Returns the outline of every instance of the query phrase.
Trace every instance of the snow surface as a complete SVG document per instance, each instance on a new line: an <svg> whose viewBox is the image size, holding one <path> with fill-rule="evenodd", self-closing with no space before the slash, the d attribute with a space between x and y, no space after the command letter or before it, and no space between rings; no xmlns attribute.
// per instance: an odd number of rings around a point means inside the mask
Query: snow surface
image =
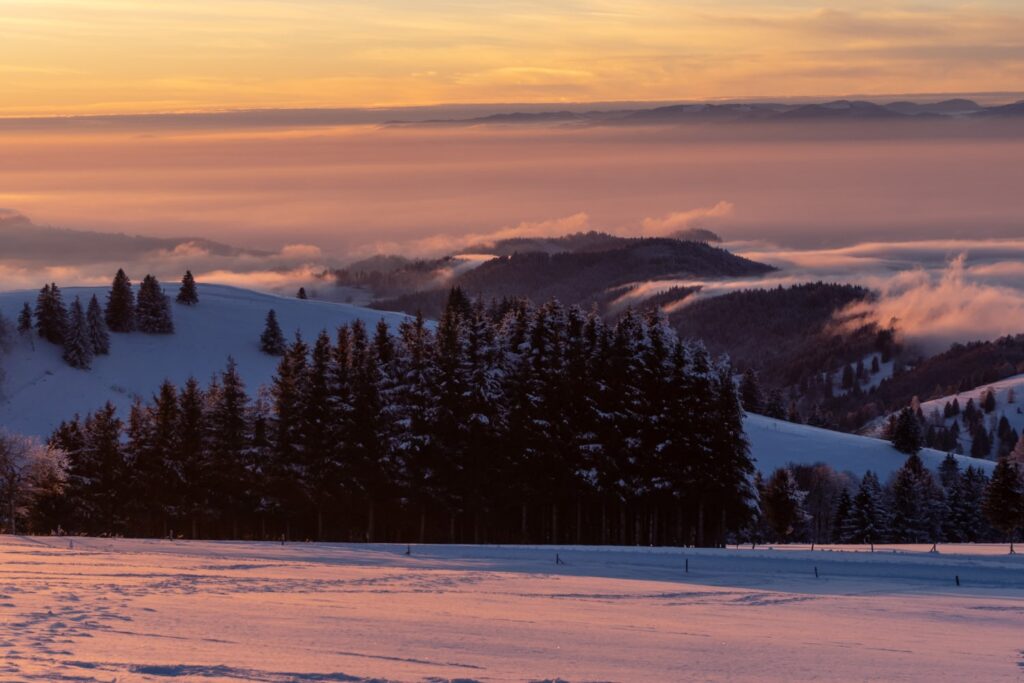
<svg viewBox="0 0 1024 683"><path fill-rule="evenodd" d="M175 335L112 334L112 355L96 358L90 371L72 369L61 358L61 350L32 335L30 340L17 339L13 351L3 359L8 378L0 389L0 427L45 439L62 420L99 409L107 399L116 403L124 417L135 397L150 398L165 378L180 386L191 375L205 384L214 373L222 371L229 355L233 357L251 395L270 381L279 359L260 353L258 343L268 309L274 308L286 337L299 329L308 342L323 328L332 334L339 325L362 318L370 327L383 317L393 327L406 316L335 303L275 296L227 286L199 284L200 303L192 308L172 303L176 329ZM745 422L757 467L766 475L791 463L806 464L824 462L860 477L868 468L884 479L906 460L886 442L752 415ZM0 292L0 311L12 322L25 301L35 303L35 291ZM105 301L106 288L69 288L62 290L66 302L79 295L84 301L95 294ZM937 467L944 454L926 450L921 455L930 467ZM966 458L961 460L962 467L972 463L990 470L993 464Z"/></svg>
<svg viewBox="0 0 1024 683"><path fill-rule="evenodd" d="M875 472L883 482L904 464L907 456L895 450L889 442L881 439L832 431L756 415L748 415L744 424L756 465L761 472L766 474L791 463L802 464L827 463L839 472L849 472L860 478L868 470ZM933 449L923 449L919 454L926 466L935 471L947 454ZM994 467L994 462L957 455L962 470L971 465L990 473Z"/></svg>
<svg viewBox="0 0 1024 683"><path fill-rule="evenodd" d="M407 316L336 303L275 296L227 286L199 284L200 303L192 307L171 303L176 330L173 335L111 334L111 355L96 358L88 371L71 368L61 359L61 350L34 335L29 340L17 339L12 351L2 359L7 377L0 389L0 426L21 433L46 437L63 420L99 409L108 399L118 405L124 418L136 396L148 400L166 378L180 386L192 375L205 386L213 374L224 370L229 354L234 358L251 394L270 380L280 360L259 351L259 340L268 310L274 309L287 340L298 330L309 343L324 328L333 336L338 326L362 318L370 328L383 318L393 326ZM36 291L0 292L0 311L12 324L25 301L34 306ZM95 293L104 304L108 287L70 287L61 289L66 304L78 296L85 303ZM165 285L165 292L174 297L178 287Z"/></svg>
<svg viewBox="0 0 1024 683"><path fill-rule="evenodd" d="M406 546L174 541L5 536L0 541L0 681L295 681L430 680L494 681L556 679L571 681L1020 681L1024 673L1024 555L1007 556L1005 546L940 546L938 555L921 546L818 548L726 549L445 546Z"/></svg>

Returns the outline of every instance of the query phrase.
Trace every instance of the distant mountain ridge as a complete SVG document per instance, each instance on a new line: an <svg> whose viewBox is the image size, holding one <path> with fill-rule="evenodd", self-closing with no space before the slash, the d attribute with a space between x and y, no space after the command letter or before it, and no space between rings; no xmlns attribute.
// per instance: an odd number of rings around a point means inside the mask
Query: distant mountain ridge
<svg viewBox="0 0 1024 683"><path fill-rule="evenodd" d="M643 109L576 111L517 111L470 118L431 119L422 121L400 120L389 122L394 125L483 125L556 123L586 125L637 125L691 122L796 121L830 120L837 121L938 119L1024 116L1024 100L1004 105L984 105L967 98L953 98L932 102L895 101L881 102L842 99L817 103L696 103L667 105Z"/></svg>

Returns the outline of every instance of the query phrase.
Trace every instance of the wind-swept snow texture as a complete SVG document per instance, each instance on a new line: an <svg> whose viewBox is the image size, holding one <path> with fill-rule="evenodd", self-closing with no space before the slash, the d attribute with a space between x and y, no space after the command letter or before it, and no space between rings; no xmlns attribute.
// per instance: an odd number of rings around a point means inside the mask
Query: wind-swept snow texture
<svg viewBox="0 0 1024 683"><path fill-rule="evenodd" d="M61 358L61 349L33 335L28 339L17 338L11 352L3 359L7 377L0 389L0 426L16 432L45 437L63 420L99 409L107 400L115 402L124 417L135 398L149 399L166 378L180 386L192 375L205 385L213 374L223 370L229 356L233 357L251 395L271 378L279 359L260 352L259 340L268 310L274 309L286 338L290 341L298 330L309 343L323 329L333 336L338 326L361 318L371 329L382 317L393 327L406 316L336 303L280 297L227 286L199 284L199 304L187 307L173 302L179 283L163 283L165 292L170 296L175 328L173 335L111 334L111 355L94 358L91 371L69 367ZM24 302L35 303L36 291L0 292L0 310L9 321L14 321ZM65 304L80 296L84 305L94 293L105 304L108 287L61 289Z"/></svg>
<svg viewBox="0 0 1024 683"><path fill-rule="evenodd" d="M725 549L431 546L374 545L288 544L3 537L0 541L0 681L300 681L505 681L562 679L568 681L1020 681L1024 672L1024 555L1008 556L1006 546L941 546L937 555L920 546L820 549Z"/></svg>

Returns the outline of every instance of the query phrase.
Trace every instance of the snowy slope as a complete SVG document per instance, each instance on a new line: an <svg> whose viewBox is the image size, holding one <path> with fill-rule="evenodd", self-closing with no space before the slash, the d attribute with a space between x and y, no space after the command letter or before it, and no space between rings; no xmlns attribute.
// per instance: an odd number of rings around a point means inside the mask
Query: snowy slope
<svg viewBox="0 0 1024 683"><path fill-rule="evenodd" d="M983 395L991 388L996 399L996 409L986 417L986 424L993 423L1004 416L1019 435L1024 429L1024 374L1010 377L1000 381L980 386L968 391L922 403L922 410L926 418L931 419L942 416L945 404L956 398L962 410L972 398L976 406L980 406ZM961 442L966 453L970 451L971 440L961 420ZM942 419L944 425L951 426L955 418Z"/></svg>
<svg viewBox="0 0 1024 683"><path fill-rule="evenodd" d="M827 463L838 471L849 471L860 478L868 470L875 472L883 481L903 465L907 457L893 448L889 442L880 439L831 431L805 425L795 424L758 415L748 415L745 426L757 468L765 474L791 463L802 464ZM936 469L946 454L932 449L923 449L920 455L926 466ZM972 464L990 473L995 463L957 455L962 469Z"/></svg>
<svg viewBox="0 0 1024 683"><path fill-rule="evenodd" d="M298 329L309 342L324 328L332 335L338 326L361 318L372 328L382 317L394 326L406 316L335 303L280 297L227 286L199 284L200 303L194 307L172 304L176 331L174 335L111 334L111 355L95 359L91 371L75 370L62 361L60 349L34 336L29 340L19 339L3 361L7 376L0 390L0 426L22 433L47 436L61 420L95 410L110 399L126 412L136 396L148 398L165 378L180 385L193 375L205 385L213 373L222 371L230 354L251 393L270 380L279 359L260 353L259 340L268 310L275 308L281 327L288 339ZM0 292L0 311L12 323L25 300L34 305L35 291ZM107 288L62 288L65 304L80 296L85 304L94 293L105 303ZM164 288L173 297L177 286Z"/></svg>
<svg viewBox="0 0 1024 683"><path fill-rule="evenodd" d="M1003 415L1019 435L1024 429L1024 373L995 382L978 386L970 390L930 400L921 404L922 413L929 422L949 427L957 420L961 429L960 442L963 452L970 452L971 442L969 431L965 427L962 417L943 418L944 406L957 398L962 411L971 398L980 409L982 397L990 388L996 397L996 409L990 414L985 416L986 424L990 432ZM881 434L890 416L886 415L873 421L865 431L872 434Z"/></svg>

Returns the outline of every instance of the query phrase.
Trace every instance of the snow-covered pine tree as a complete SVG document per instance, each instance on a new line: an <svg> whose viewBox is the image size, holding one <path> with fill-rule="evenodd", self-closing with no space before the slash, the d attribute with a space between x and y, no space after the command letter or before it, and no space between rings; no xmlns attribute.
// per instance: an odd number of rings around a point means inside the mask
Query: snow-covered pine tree
<svg viewBox="0 0 1024 683"><path fill-rule="evenodd" d="M1003 458L997 463L988 486L984 502L984 511L992 525L1008 539L1012 553L1017 532L1024 524L1024 482L1020 465L1009 458Z"/></svg>
<svg viewBox="0 0 1024 683"><path fill-rule="evenodd" d="M82 431L81 447L75 450L65 450L69 459L67 499L76 501L75 511L75 525L79 530L95 534L103 533L112 534L122 530L124 521L124 506L129 488L128 467L121 438L123 424L117 416L115 406L108 402L104 407L86 418Z"/></svg>
<svg viewBox="0 0 1024 683"><path fill-rule="evenodd" d="M109 354L110 348L110 339L108 330L101 307L96 296L94 294L91 298L87 308L86 316L89 339L94 355L105 355Z"/></svg>
<svg viewBox="0 0 1024 683"><path fill-rule="evenodd" d="M922 448L923 440L920 423L912 407L906 407L897 415L891 436L891 442L898 451L909 454L915 454Z"/></svg>
<svg viewBox="0 0 1024 683"><path fill-rule="evenodd" d="M847 527L847 534L848 542L855 543L867 543L874 544L884 540L888 532L886 521L887 515L882 497L882 490L877 477L873 472L867 471L863 477L854 499Z"/></svg>
<svg viewBox="0 0 1024 683"><path fill-rule="evenodd" d="M304 287L300 287L298 290L297 294L297 298L300 299L304 300L308 299L308 296L306 291Z"/></svg>
<svg viewBox="0 0 1024 683"><path fill-rule="evenodd" d="M153 276L147 274L140 286L136 302L135 315L136 328L142 332L153 334L171 334L175 331L168 297L164 293L157 279Z"/></svg>
<svg viewBox="0 0 1024 683"><path fill-rule="evenodd" d="M181 282L180 288L176 298L178 303L191 306L197 304L199 300L196 283L190 270L186 270Z"/></svg>
<svg viewBox="0 0 1024 683"><path fill-rule="evenodd" d="M896 474L890 490L891 505L890 532L893 540L897 542L934 542L938 540L941 528L943 498L940 491L936 488L930 471L925 468L920 458L916 453L911 453L903 466Z"/></svg>
<svg viewBox="0 0 1024 683"><path fill-rule="evenodd" d="M40 337L53 344L62 345L67 325L67 314L60 290L54 282L43 287L38 295L35 310L36 327Z"/></svg>
<svg viewBox="0 0 1024 683"><path fill-rule="evenodd" d="M755 468L750 456L750 446L743 428L743 412L732 376L732 371L727 359L718 362L717 379L714 385L715 398L712 407L713 418L710 442L713 448L712 457L715 463L711 490L716 494L716 504L720 517L718 521L719 536L717 541L724 543L727 529L745 525L752 512L756 495L749 484Z"/></svg>
<svg viewBox="0 0 1024 683"><path fill-rule="evenodd" d="M110 331L122 333L135 331L135 297L130 280L123 269L119 269L114 278L111 289L108 294L105 312L105 320Z"/></svg>
<svg viewBox="0 0 1024 683"><path fill-rule="evenodd" d="M89 369L94 355L89 333L88 324L79 298L76 297L70 307L70 315L66 327L63 345L63 359L72 367L80 369Z"/></svg>
<svg viewBox="0 0 1024 683"><path fill-rule="evenodd" d="M285 352L287 345L282 331L277 319L275 310L272 309L267 312L265 326L260 338L260 348L263 353L274 356L282 356Z"/></svg>
<svg viewBox="0 0 1024 683"><path fill-rule="evenodd" d="M20 334L27 335L31 330L33 326L32 310L28 302L25 302L20 310L17 321L17 329Z"/></svg>

